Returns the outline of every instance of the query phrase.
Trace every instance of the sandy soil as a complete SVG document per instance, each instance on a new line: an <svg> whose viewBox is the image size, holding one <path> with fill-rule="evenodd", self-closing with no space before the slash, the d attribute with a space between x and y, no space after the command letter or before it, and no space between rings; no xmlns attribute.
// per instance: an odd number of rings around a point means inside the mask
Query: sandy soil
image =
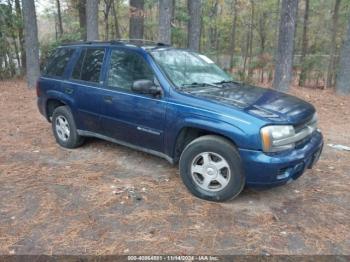
<svg viewBox="0 0 350 262"><path fill-rule="evenodd" d="M23 81L2 81L0 88L0 254L7 254L210 254L350 254L350 152L336 150L326 146L318 164L296 181L285 186L258 192L246 188L236 200L222 204L206 202L195 198L188 192L180 180L177 168L158 158L101 140L91 139L81 148L73 150L63 149L55 143L50 124L40 115L36 107L35 91L27 89ZM331 91L293 88L290 92L313 103L318 109L321 129L324 133L326 143L350 145L350 99L335 96Z"/></svg>

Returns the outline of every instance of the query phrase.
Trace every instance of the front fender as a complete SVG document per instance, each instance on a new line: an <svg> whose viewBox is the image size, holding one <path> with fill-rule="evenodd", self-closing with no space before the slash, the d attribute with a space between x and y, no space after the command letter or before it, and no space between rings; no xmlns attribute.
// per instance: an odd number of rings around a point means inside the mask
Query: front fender
<svg viewBox="0 0 350 262"><path fill-rule="evenodd" d="M254 144L257 142L257 138L256 133L252 132L252 133L245 131L241 128L218 118L212 118L201 115L192 115L184 117L182 116L177 117L177 120L173 122L169 125L168 130L171 130L166 138L166 146L169 150L168 155L173 156L175 149L177 139L180 133L183 128L195 128L204 130L210 133L217 134L227 138L235 144L239 148L254 148Z"/></svg>

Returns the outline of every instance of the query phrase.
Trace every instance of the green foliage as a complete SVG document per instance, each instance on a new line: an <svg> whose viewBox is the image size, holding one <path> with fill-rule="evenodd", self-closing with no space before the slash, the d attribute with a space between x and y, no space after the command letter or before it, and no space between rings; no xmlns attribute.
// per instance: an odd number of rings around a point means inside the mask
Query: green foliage
<svg viewBox="0 0 350 262"><path fill-rule="evenodd" d="M15 13L14 13L10 4L2 4L0 1L0 79L12 77L19 73L18 65L21 61L16 60L16 47L18 50L18 44L16 36L16 31L22 24L20 20Z"/></svg>
<svg viewBox="0 0 350 262"><path fill-rule="evenodd" d="M296 67L302 68L304 69L305 79L309 79L309 82L320 81L320 79L323 79L324 75L327 70L328 63L328 56L327 56L320 54L312 54L314 55L310 55L306 56L304 61L302 64L298 63L297 62Z"/></svg>

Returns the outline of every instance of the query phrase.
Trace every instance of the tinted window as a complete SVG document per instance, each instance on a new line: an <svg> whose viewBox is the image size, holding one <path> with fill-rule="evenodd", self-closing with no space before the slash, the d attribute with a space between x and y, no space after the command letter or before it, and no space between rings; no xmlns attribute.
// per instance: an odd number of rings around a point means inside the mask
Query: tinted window
<svg viewBox="0 0 350 262"><path fill-rule="evenodd" d="M70 48L61 48L56 50L56 51L51 58L49 63L44 69L44 74L54 76L63 76L66 67L74 51L74 49Z"/></svg>
<svg viewBox="0 0 350 262"><path fill-rule="evenodd" d="M99 81L101 71L102 67L105 50L102 48L87 48L82 51L80 56L75 66L72 74L72 78L75 79L91 82L95 82L98 83Z"/></svg>
<svg viewBox="0 0 350 262"><path fill-rule="evenodd" d="M152 71L146 62L141 56L137 54L132 52L128 52L120 50L112 50L110 63L108 75L108 86L114 88L119 88L131 90L132 85L135 80L146 79L153 81L154 79L154 75Z"/></svg>
<svg viewBox="0 0 350 262"><path fill-rule="evenodd" d="M78 60L75 65L74 70L73 68L72 78L75 79L81 79L81 72L82 64L83 64L86 52L86 49L83 49Z"/></svg>

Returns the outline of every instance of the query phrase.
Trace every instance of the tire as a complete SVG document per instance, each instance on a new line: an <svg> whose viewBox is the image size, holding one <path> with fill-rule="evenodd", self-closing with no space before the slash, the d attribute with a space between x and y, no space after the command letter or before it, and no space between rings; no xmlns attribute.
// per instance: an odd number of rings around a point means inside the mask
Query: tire
<svg viewBox="0 0 350 262"><path fill-rule="evenodd" d="M68 106L58 106L54 111L52 117L52 127L53 133L58 144L62 147L72 149L80 146L84 142L84 138L78 135L75 122L72 114Z"/></svg>
<svg viewBox="0 0 350 262"><path fill-rule="evenodd" d="M234 145L228 140L218 136L210 135L205 135L194 140L186 146L181 155L179 164L181 177L185 185L192 194L202 199L211 201L222 202L236 197L243 189L245 185L245 177L240 157Z"/></svg>

